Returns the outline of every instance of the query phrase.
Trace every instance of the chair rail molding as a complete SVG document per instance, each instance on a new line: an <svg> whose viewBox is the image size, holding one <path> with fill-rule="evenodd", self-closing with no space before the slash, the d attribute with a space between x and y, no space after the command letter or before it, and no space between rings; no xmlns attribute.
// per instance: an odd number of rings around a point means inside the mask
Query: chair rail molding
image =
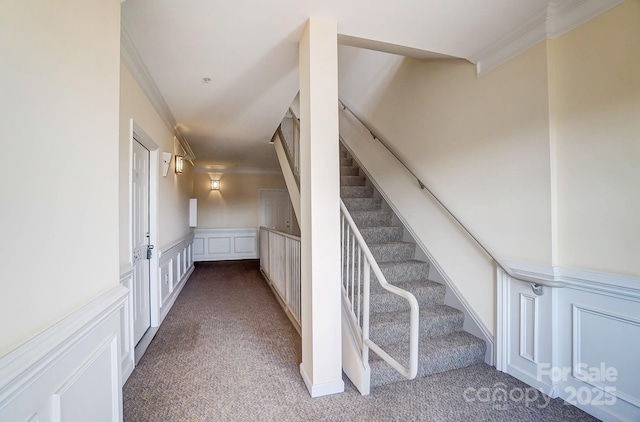
<svg viewBox="0 0 640 422"><path fill-rule="evenodd" d="M122 340L121 325L121 311L126 305L128 290L119 285L89 303L0 359L0 420L68 420L65 415L73 415L76 420L105 420L122 421L121 369L120 344Z"/></svg>
<svg viewBox="0 0 640 422"><path fill-rule="evenodd" d="M528 275L566 283L565 289L550 289L550 293L540 297L533 294L529 285L514 279L498 268L497 305L497 369L506 372L553 397L560 397L602 420L640 420L640 386L637 382L638 364L633 351L640 349L640 279L621 275L602 273L587 270L509 262L512 271L519 275Z"/></svg>

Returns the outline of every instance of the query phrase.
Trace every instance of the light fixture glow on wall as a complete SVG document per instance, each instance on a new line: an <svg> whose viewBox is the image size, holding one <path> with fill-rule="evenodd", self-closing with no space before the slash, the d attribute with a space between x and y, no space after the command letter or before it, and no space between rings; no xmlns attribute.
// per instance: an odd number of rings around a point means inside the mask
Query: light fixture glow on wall
<svg viewBox="0 0 640 422"><path fill-rule="evenodd" d="M175 172L176 174L180 174L183 173L184 160L183 156L177 155L175 157Z"/></svg>
<svg viewBox="0 0 640 422"><path fill-rule="evenodd" d="M211 180L211 190L219 190L220 188L220 181L218 180Z"/></svg>

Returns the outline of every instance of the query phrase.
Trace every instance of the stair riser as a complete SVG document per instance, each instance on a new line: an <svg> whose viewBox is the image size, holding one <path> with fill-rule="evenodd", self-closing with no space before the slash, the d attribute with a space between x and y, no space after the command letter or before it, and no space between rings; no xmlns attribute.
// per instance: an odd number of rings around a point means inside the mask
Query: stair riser
<svg viewBox="0 0 640 422"><path fill-rule="evenodd" d="M341 197L346 198L368 198L373 197L373 188L370 186L348 186L340 188L341 192Z"/></svg>
<svg viewBox="0 0 640 422"><path fill-rule="evenodd" d="M463 346L454 350L450 356L451 359L427 359L419 361L418 372L419 377L430 375L482 363L484 362L485 346L484 344L475 343ZM385 361L375 361L370 363L371 369L371 387L374 387L406 380L392 368Z"/></svg>
<svg viewBox="0 0 640 422"><path fill-rule="evenodd" d="M358 228L370 227L387 226L391 224L391 214L387 212L379 210L380 211L356 211L352 213L352 217Z"/></svg>
<svg viewBox="0 0 640 422"><path fill-rule="evenodd" d="M343 166L352 166L353 164L353 160L350 158L340 158L340 165Z"/></svg>
<svg viewBox="0 0 640 422"><path fill-rule="evenodd" d="M399 261L401 262L380 263L380 268L388 283L396 283L415 280L427 280L429 275L429 264L424 262L417 261L413 261L410 263Z"/></svg>
<svg viewBox="0 0 640 422"><path fill-rule="evenodd" d="M366 178L363 176L343 176L345 175L341 176L341 186L365 186L366 184Z"/></svg>
<svg viewBox="0 0 640 422"><path fill-rule="evenodd" d="M402 311L404 310L409 311L409 306L407 300L397 295L390 293L382 293L374 292L372 288L371 296L370 313ZM434 287L422 288L411 292L416 298L420 307L434 307L444 304L445 286L440 287Z"/></svg>
<svg viewBox="0 0 640 422"><path fill-rule="evenodd" d="M403 236L403 227L376 227L374 228L365 228L359 229L366 243L370 245L377 243L385 243L390 242L401 241Z"/></svg>
<svg viewBox="0 0 640 422"><path fill-rule="evenodd" d="M340 175L343 176L358 176L359 174L359 168L355 166L341 166L340 171Z"/></svg>
<svg viewBox="0 0 640 422"><path fill-rule="evenodd" d="M389 244L370 245L370 249L374 257L378 263L392 261L413 259L415 254L415 244L409 243L387 243Z"/></svg>
<svg viewBox="0 0 640 422"><path fill-rule="evenodd" d="M381 199L371 198L344 198L343 201L350 212L359 211L372 211L381 210L382 206Z"/></svg>
<svg viewBox="0 0 640 422"><path fill-rule="evenodd" d="M462 330L464 319L464 314L460 313L436 317L438 318L420 318L419 323L419 329L420 337L434 337L452 333L456 331ZM379 345L385 345L404 341L409 342L409 317L406 318L406 323L400 323L386 324L380 327L372 327L375 323L375 314L371 316L371 325L370 338Z"/></svg>

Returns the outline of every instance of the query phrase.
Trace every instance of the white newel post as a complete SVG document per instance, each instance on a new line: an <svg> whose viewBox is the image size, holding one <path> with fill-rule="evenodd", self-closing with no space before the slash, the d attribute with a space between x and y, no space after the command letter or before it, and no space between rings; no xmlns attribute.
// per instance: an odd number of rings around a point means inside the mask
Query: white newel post
<svg viewBox="0 0 640 422"><path fill-rule="evenodd" d="M301 246L302 362L300 366L301 373L312 397L344 392L342 376L340 254L340 242L339 221L340 217L338 97L337 38L337 25L335 21L327 21L310 18L299 44L300 85L300 119L301 125L300 142Z"/></svg>

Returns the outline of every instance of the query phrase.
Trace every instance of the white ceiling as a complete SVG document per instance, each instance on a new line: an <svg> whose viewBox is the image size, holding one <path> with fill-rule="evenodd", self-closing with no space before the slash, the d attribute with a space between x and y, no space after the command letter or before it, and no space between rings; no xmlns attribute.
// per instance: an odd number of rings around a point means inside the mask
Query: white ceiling
<svg viewBox="0 0 640 422"><path fill-rule="evenodd" d="M547 0L271 0L267 1L243 0L127 0L122 6L122 21L141 58L197 157L198 167L220 170L277 170L278 166L273 148L268 141L298 90L298 41L309 16L336 19L341 42L356 46L366 46L421 58L443 55L470 58L544 7ZM203 81L204 76L212 79L207 85Z"/></svg>

